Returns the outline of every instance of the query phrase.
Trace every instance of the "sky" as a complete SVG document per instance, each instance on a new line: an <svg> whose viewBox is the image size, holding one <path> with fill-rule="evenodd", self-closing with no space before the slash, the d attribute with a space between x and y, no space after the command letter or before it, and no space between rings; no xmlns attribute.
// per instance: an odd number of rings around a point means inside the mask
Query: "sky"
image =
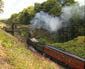
<svg viewBox="0 0 85 69"><path fill-rule="evenodd" d="M7 18L9 18L13 13L17 13L21 11L25 8L29 6L34 5L34 3L38 2L41 3L47 0L3 0L4 2L4 13L2 14L0 14L0 19ZM85 4L84 0L75 0L77 1L81 4L79 5L85 5L84 2Z"/></svg>
<svg viewBox="0 0 85 69"><path fill-rule="evenodd" d="M76 0L74 1L78 1L80 5L85 5L85 0Z"/></svg>
<svg viewBox="0 0 85 69"><path fill-rule="evenodd" d="M21 11L25 8L29 6L34 5L34 3L39 2L37 3L41 3L47 0L3 0L4 2L4 13L0 14L0 19L7 18L9 18L13 13L17 13Z"/></svg>

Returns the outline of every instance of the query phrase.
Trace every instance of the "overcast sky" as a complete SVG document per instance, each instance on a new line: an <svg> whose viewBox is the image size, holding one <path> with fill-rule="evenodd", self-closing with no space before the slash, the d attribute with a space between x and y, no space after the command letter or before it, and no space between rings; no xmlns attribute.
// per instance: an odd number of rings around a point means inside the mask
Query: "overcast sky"
<svg viewBox="0 0 85 69"><path fill-rule="evenodd" d="M0 19L4 18L8 18L12 15L11 14L20 12L21 11L25 8L29 6L34 5L35 2L37 2L41 3L47 0L3 0L4 2L4 13L2 14L0 14ZM84 0L75 0L78 1L82 4L84 4L85 3Z"/></svg>
<svg viewBox="0 0 85 69"><path fill-rule="evenodd" d="M20 12L21 11L25 8L29 6L34 5L35 2L37 2L41 3L47 0L3 0L4 2L4 13L2 14L0 14L0 19L4 18L8 18L12 15L11 14Z"/></svg>

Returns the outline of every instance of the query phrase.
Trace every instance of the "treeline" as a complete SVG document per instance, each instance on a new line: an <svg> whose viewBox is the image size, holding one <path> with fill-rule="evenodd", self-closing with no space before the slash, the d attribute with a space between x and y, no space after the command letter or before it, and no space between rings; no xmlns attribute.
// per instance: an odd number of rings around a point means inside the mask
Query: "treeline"
<svg viewBox="0 0 85 69"><path fill-rule="evenodd" d="M0 0L0 13L4 12L3 11L3 7L4 3L3 0Z"/></svg>
<svg viewBox="0 0 85 69"><path fill-rule="evenodd" d="M22 10L24 11L22 11L17 14L16 13L12 15L10 19L9 18L10 23L18 23L25 24L29 24L31 19L35 16L36 13L41 11L48 12L50 15L55 16L60 16L62 7L66 5L68 5L68 6L73 4L74 2L74 0L64 0L62 4L62 0L48 0L44 2L40 4L41 3L35 3L35 5L34 6L30 6L24 9Z"/></svg>
<svg viewBox="0 0 85 69"><path fill-rule="evenodd" d="M12 15L10 19L8 21L11 23L16 23L25 24L29 24L31 19L34 17L35 13L34 7L33 6L29 6L31 7L26 8L22 11L17 14L16 13Z"/></svg>
<svg viewBox="0 0 85 69"><path fill-rule="evenodd" d="M24 11L22 11L17 14L16 13L11 16L9 20L8 18L8 22L13 23L28 24L30 24L30 22L37 12L43 11L46 12L51 15L55 17L56 16L60 16L62 12L63 11L61 11L64 6L70 6L74 4L76 2L73 0L48 0L42 3L35 3L35 5L34 6L30 6L24 9L22 10ZM84 18L81 19L78 15L75 14L72 18L69 23L71 24L67 27L64 27L59 30L56 34L56 36L55 40L59 42L62 42L73 39L73 38L82 35L80 36L84 35L85 37L85 18L84 20L85 17L84 15ZM85 6L84 6L82 7L80 8L84 8L85 10Z"/></svg>

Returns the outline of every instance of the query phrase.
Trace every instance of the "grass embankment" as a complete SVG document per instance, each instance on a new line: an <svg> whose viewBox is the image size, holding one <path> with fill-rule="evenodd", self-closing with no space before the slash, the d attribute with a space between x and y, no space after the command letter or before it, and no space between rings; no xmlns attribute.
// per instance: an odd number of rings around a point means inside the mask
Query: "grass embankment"
<svg viewBox="0 0 85 69"><path fill-rule="evenodd" d="M45 30L35 30L33 33L35 38L39 40L44 43L49 44L51 44L55 42L53 41L49 32Z"/></svg>
<svg viewBox="0 0 85 69"><path fill-rule="evenodd" d="M0 23L0 29L7 26L5 25L7 24L5 24L1 22Z"/></svg>
<svg viewBox="0 0 85 69"><path fill-rule="evenodd" d="M12 69L56 69L56 68L55 64L50 61L48 61L44 59L43 61L37 57L33 56L33 54L31 54L29 50L25 47L23 43L19 43L18 40L9 34L1 30L0 31L0 43L3 47L4 51L4 53L7 57L4 58L8 60L3 60L7 62L5 63L9 65L7 67L4 65L0 67L3 69L5 66L6 68L4 69L9 69L7 68Z"/></svg>
<svg viewBox="0 0 85 69"><path fill-rule="evenodd" d="M49 35L51 34L47 34L49 33L41 30L37 32L34 33L38 35L39 36L36 36L37 39L49 45L62 50L66 51L70 53L78 56L85 59L85 36L80 36L74 39L67 42L61 43L55 43L54 40L51 39Z"/></svg>
<svg viewBox="0 0 85 69"><path fill-rule="evenodd" d="M85 59L85 36L80 36L78 37L73 40L63 43L56 43L52 44L53 47L66 51L70 53L78 56Z"/></svg>

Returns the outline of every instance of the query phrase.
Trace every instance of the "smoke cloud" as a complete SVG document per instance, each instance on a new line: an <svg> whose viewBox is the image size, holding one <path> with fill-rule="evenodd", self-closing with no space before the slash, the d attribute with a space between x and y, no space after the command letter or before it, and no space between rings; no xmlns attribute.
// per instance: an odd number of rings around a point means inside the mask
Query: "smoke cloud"
<svg viewBox="0 0 85 69"><path fill-rule="evenodd" d="M38 28L36 29L44 29L49 31L50 32L54 32L61 28L62 26L62 21L57 17L50 16L49 14L42 11L38 13L37 13L33 20L31 21L32 25L33 30L34 29Z"/></svg>
<svg viewBox="0 0 85 69"><path fill-rule="evenodd" d="M76 4L75 4L71 6L66 6L62 8L62 13L60 17L62 18L65 23L65 21L69 22L70 19L75 15L79 16L82 20L85 16L85 5L84 7L80 7L77 2Z"/></svg>
<svg viewBox="0 0 85 69"><path fill-rule="evenodd" d="M79 3L80 7L81 6L85 5L85 0L74 0Z"/></svg>
<svg viewBox="0 0 85 69"><path fill-rule="evenodd" d="M55 16L57 17L52 16L45 12L41 11L38 13L36 15L31 21L32 26L32 30L37 29L44 29L50 32L57 32L60 28L68 26L70 20L73 16L73 15L77 14L80 18L84 18L85 16L85 7L81 8L80 7L78 4L74 4L73 6L66 6L62 8L62 15L61 13L60 17Z"/></svg>

